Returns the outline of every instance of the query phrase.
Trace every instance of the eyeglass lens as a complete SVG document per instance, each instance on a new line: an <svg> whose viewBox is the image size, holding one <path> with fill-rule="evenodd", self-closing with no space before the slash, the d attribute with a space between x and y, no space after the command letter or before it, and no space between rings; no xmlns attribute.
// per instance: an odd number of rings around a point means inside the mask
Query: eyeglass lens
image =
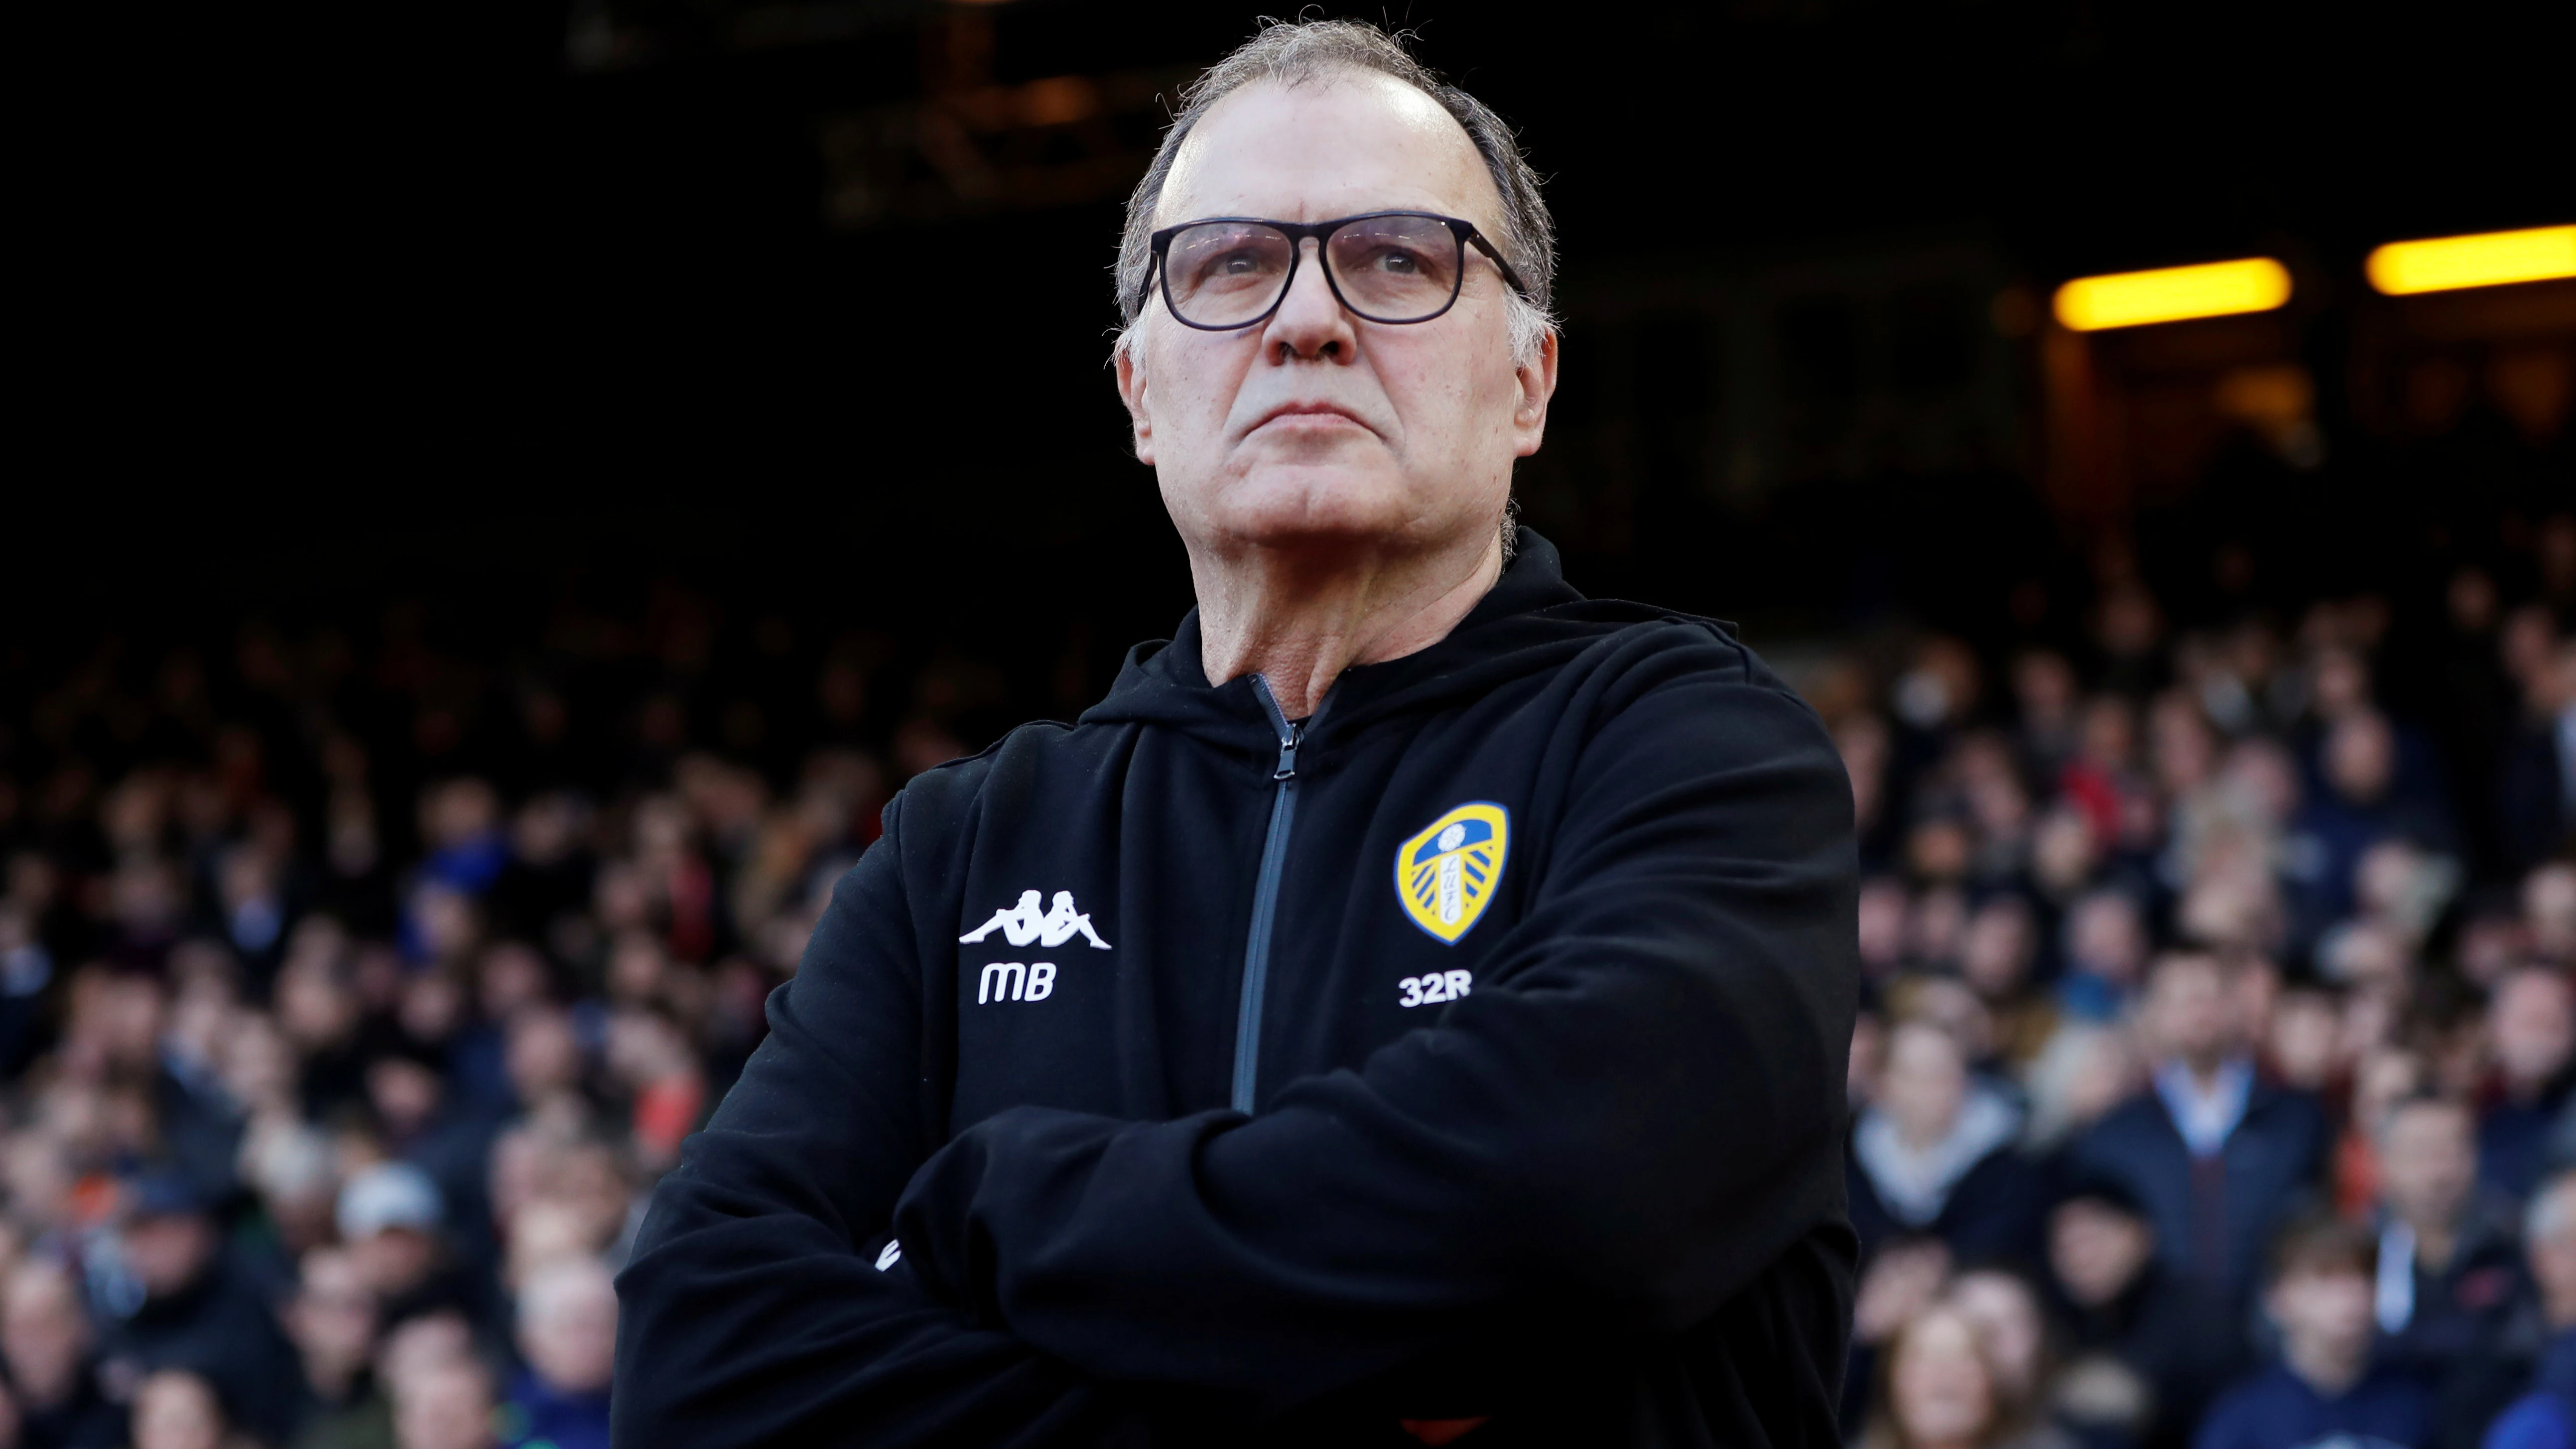
<svg viewBox="0 0 2576 1449"><path fill-rule="evenodd" d="M1464 245L1445 223L1435 218L1399 215L1361 219L1338 229L1326 241L1322 255L1345 304L1362 317L1384 323L1420 322L1440 313L1456 299ZM1175 314L1195 326L1212 327L1245 325L1264 315L1279 299L1291 270L1297 244L1277 229L1257 223L1217 221L1193 226L1173 235L1166 252L1164 278Z"/></svg>

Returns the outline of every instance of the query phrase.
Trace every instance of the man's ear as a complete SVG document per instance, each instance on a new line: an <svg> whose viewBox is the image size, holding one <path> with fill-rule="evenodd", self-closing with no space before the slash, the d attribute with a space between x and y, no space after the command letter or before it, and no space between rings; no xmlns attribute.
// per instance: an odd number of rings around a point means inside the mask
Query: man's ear
<svg viewBox="0 0 2576 1449"><path fill-rule="evenodd" d="M1527 457L1538 451L1543 439L1548 404L1555 390L1558 376L1559 336L1551 327L1543 334L1532 358L1515 369L1518 398L1512 420L1516 456Z"/></svg>
<svg viewBox="0 0 2576 1449"><path fill-rule="evenodd" d="M1114 364L1119 394L1130 415L1135 455L1140 463L1151 466L1155 463L1152 426L1148 402L1148 384L1144 373L1135 356L1131 338L1122 339L1114 352Z"/></svg>

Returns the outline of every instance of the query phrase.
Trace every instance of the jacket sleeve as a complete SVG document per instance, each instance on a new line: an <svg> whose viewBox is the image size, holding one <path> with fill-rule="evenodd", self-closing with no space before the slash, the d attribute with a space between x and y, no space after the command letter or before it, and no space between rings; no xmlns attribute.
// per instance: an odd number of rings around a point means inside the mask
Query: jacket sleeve
<svg viewBox="0 0 2576 1449"><path fill-rule="evenodd" d="M1258 1117L1216 1112L1163 1123L1130 1123L1055 1110L1014 1108L970 1128L921 1167L897 1211L897 1229L931 1291L1101 1379L1195 1384L1283 1410L1426 1361L1455 1361L1457 1344L1506 1342L1534 1370L1598 1346L1606 1334L1667 1335L1705 1319L1789 1246L1842 1214L1840 1134L1856 976L1852 802L1845 772L1816 716L1784 690L1703 669L1642 688L1583 747L1556 835L1542 844L1533 897L1465 996L1361 1065L1288 1084Z"/></svg>
<svg viewBox="0 0 2576 1449"><path fill-rule="evenodd" d="M887 834L838 885L793 980L769 1001L770 1034L683 1160L659 1185L630 1264L620 1276L621 1315L613 1405L613 1441L622 1449L823 1443L1037 1445L1122 1443L1133 1428L1078 1372L998 1330L976 1328L923 1293L900 1260L876 1265L897 1193L928 1150L922 1126L919 991L896 839L899 808L889 811Z"/></svg>

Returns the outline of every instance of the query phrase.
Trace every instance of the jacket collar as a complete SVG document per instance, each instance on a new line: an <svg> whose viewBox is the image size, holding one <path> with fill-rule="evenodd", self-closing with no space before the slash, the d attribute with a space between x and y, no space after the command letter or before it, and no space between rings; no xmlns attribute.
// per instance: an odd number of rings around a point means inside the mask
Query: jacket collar
<svg viewBox="0 0 2576 1449"><path fill-rule="evenodd" d="M1517 532L1515 556L1493 587L1443 640L1402 658L1347 669L1335 683L1316 722L1313 748L1320 752L1369 721L1486 692L1508 680L1564 665L1607 632L1649 619L1676 617L1665 611L1625 602L1588 600L1564 581L1558 550L1525 526ZM1198 612L1194 609L1182 621L1171 640L1143 643L1131 650L1107 696L1079 718L1083 724L1138 722L1173 728L1218 745L1260 755L1276 749L1276 738L1248 677L1211 685L1204 672Z"/></svg>

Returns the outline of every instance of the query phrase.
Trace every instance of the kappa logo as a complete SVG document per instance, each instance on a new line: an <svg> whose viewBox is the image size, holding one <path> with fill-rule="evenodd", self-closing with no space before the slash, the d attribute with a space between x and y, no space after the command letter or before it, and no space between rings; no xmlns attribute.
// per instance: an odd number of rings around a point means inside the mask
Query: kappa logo
<svg viewBox="0 0 2576 1449"><path fill-rule="evenodd" d="M998 928L1012 946L1040 945L1052 948L1066 943L1079 934L1095 949L1106 950L1113 948L1094 931L1088 915L1077 912L1071 891L1056 891L1050 909L1042 913L1039 908L1041 893L1033 889L1023 891L1017 905L999 910L981 926L957 938L961 944L979 943Z"/></svg>
<svg viewBox="0 0 2576 1449"><path fill-rule="evenodd" d="M1509 838L1508 812L1502 805L1482 801L1457 806L1401 845L1395 859L1395 885L1399 901L1409 918L1420 928L1445 944L1454 944L1472 928L1487 907L1506 862Z"/></svg>

